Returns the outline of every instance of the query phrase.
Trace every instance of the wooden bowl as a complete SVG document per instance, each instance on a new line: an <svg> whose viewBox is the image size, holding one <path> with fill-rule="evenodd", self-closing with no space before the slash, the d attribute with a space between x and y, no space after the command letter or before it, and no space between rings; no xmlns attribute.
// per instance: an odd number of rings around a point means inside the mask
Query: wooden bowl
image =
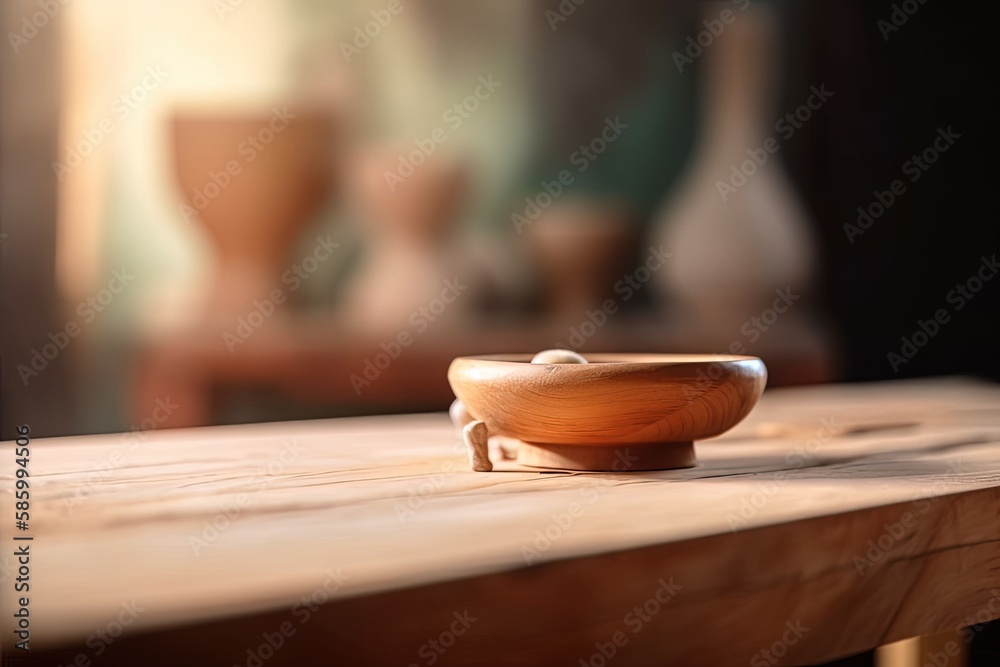
<svg viewBox="0 0 1000 667"><path fill-rule="evenodd" d="M740 422L753 408L766 385L766 365L757 357L720 355L585 354L588 364L530 364L531 355L500 355L455 358L447 372L451 387L473 418L484 421L490 433L519 439L518 462L524 465L581 470L645 470L689 467L697 464L693 441L720 435Z"/></svg>

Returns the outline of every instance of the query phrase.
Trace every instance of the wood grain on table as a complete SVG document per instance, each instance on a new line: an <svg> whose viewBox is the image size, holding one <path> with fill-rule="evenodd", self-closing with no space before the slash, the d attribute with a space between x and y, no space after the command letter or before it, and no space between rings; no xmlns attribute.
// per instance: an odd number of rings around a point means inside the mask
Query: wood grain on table
<svg viewBox="0 0 1000 667"><path fill-rule="evenodd" d="M94 664L419 664L592 664L641 665L805 664L831 659L907 637L951 630L1000 616L1000 387L961 378L768 391L748 419L722 438L698 444L699 468L630 474L541 472L529 469L492 473L470 473L461 439L442 413L35 440L31 446L31 647L67 665L82 654ZM13 462L2 475L3 652L10 653L13 621Z"/></svg>

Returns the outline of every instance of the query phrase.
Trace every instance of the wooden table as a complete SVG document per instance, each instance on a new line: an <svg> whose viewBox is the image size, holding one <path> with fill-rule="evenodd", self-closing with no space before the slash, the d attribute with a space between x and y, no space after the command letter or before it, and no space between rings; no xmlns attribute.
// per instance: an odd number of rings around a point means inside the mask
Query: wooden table
<svg viewBox="0 0 1000 667"><path fill-rule="evenodd" d="M456 433L441 413L39 440L31 442L31 522L29 531L13 531L13 443L4 443L2 523L3 643L9 653L16 601L10 591L17 568L11 532L31 536L31 653L50 652L39 664L214 665L398 664L643 665L803 664L829 660L906 637L956 629L1000 616L1000 387L949 379L770 391L748 420L720 439L698 444L700 468L619 475L531 471L471 473Z"/></svg>

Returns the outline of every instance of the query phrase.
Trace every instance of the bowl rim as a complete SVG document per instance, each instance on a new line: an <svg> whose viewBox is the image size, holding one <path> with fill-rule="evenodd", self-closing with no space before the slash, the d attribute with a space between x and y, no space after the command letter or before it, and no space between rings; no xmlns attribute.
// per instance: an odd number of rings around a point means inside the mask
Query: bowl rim
<svg viewBox="0 0 1000 667"><path fill-rule="evenodd" d="M701 354L685 353L681 354L665 353L579 353L587 359L588 364L557 363L531 364L530 360L535 354L521 353L479 355L465 355L457 357L452 361L483 362L509 367L526 366L544 367L555 366L570 368L585 368L597 366L620 366L625 365L660 366L665 367L669 366L749 362L764 362L760 357L745 355L721 354Z"/></svg>

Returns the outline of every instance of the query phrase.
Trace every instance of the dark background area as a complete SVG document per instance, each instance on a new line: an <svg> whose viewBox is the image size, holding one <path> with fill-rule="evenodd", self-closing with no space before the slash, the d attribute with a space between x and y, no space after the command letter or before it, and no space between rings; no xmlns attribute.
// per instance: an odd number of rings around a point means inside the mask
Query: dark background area
<svg viewBox="0 0 1000 667"><path fill-rule="evenodd" d="M945 299L949 291L975 274L983 256L990 258L998 251L995 177L997 92L990 69L995 39L987 33L988 24L968 3L926 3L885 41L877 24L891 15L890 3L854 2L787 3L789 51L802 54L784 90L790 108L813 82L824 82L836 96L788 144L789 173L805 198L824 241L826 286L834 319L843 336L844 380L871 380L971 372L998 380L997 333L1000 281L991 281L958 313ZM902 335L911 338L921 320L930 320L937 309L946 307L953 317L896 375L887 359L888 352L900 352ZM874 190L885 191L894 179L903 179L907 189L875 223L851 244L842 225L856 223L858 206L870 206ZM903 163L932 144L939 128L951 128L962 137L914 184L902 171Z"/></svg>

